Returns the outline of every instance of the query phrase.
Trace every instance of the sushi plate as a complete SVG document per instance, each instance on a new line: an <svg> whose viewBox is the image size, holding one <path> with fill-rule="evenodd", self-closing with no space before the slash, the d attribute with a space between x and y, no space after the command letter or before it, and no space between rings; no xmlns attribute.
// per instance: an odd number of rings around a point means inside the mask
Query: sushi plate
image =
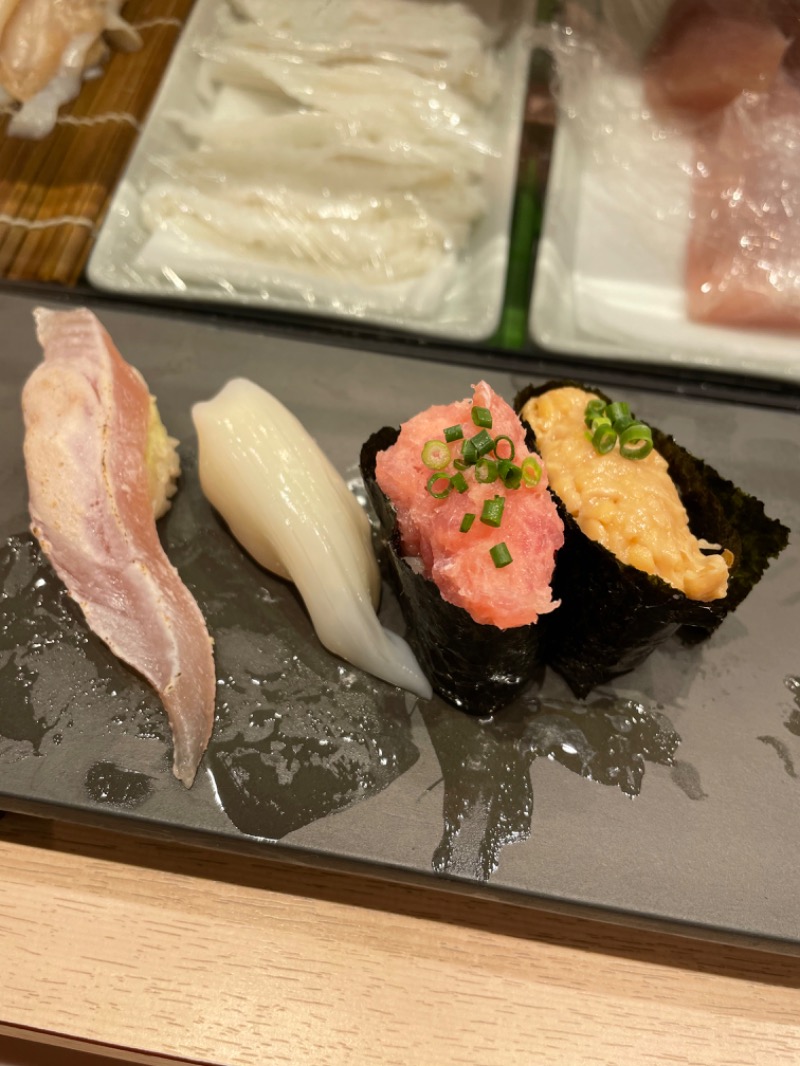
<svg viewBox="0 0 800 1066"><path fill-rule="evenodd" d="M245 376L268 388L302 420L356 491L359 446L380 424L396 425L425 405L468 396L476 369L278 337L174 314L99 306L97 311L128 359L143 371L171 433L180 437L184 471L180 491L159 529L169 555L199 600L215 640L218 694L214 736L191 791L172 777L170 733L158 699L87 630L28 534L19 390L39 358L28 297L1 295L7 366L0 387L0 582L0 808L312 864L337 865L553 909L578 909L622 922L652 923L703 937L748 938L780 951L800 952L800 818L800 568L797 413L638 390L624 397L738 484L759 493L768 511L792 529L789 546L743 605L705 646L666 645L621 681L579 702L554 673L492 721L469 717L438 700L419 701L352 668L324 651L292 586L263 572L240 550L199 492L190 406L214 394L230 376ZM509 399L528 381L521 375L486 371L489 384ZM403 630L398 605L386 590L380 612L387 627Z"/></svg>
<svg viewBox="0 0 800 1066"><path fill-rule="evenodd" d="M555 137L529 314L530 337L545 350L646 364L693 367L800 382L800 358L796 334L718 327L689 321L684 308L684 257L690 222L692 153L689 139L675 134L658 139L647 122L640 78L617 69L593 52L589 59L569 60L562 72L560 116Z"/></svg>
<svg viewBox="0 0 800 1066"><path fill-rule="evenodd" d="M181 248L160 233L151 238L142 221L141 199L150 187L166 180L161 162L191 144L172 119L176 112L200 120L210 117L231 122L253 114L252 95L228 86L210 102L200 89L205 83L197 45L214 33L221 6L217 0L198 0L175 52L124 175L113 196L86 270L94 287L111 293L331 317L431 336L474 342L489 338L499 325L503 304L518 160L528 81L531 9L530 0L506 0L498 6L479 0L466 3L501 35L498 43L500 90L486 120L488 153L484 181L486 211L474 225L465 248L452 260L422 276L408 291L348 283L261 264L206 246L204 252L191 245ZM140 265L143 252L147 257L147 266Z"/></svg>

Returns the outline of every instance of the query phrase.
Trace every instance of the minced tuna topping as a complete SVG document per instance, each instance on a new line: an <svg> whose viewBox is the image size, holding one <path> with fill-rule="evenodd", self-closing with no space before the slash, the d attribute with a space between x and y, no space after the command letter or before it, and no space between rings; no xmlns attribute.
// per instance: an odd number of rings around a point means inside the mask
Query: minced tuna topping
<svg viewBox="0 0 800 1066"><path fill-rule="evenodd" d="M538 456L534 457L540 475L535 485L507 489L499 479L489 483L478 483L473 468L464 470L464 492L455 489L439 499L426 488L433 474L422 457L427 442L443 442L445 429L459 427L464 437L440 447L449 449L450 461L442 477L459 473L454 462L462 456L464 441L479 431L471 413L477 407L491 413L491 437L503 436L514 445L514 461L519 464L532 455L526 447L523 426L511 407L484 382L475 385L473 398L430 408L402 425L397 443L376 456L376 476L379 486L395 507L404 555L437 585L443 599L468 611L474 621L504 629L530 624L557 606L550 587L557 551L563 543L563 524L547 489L547 473ZM481 520L485 503L503 497L502 517L496 526ZM501 543L507 552L505 560L496 561L491 552ZM475 520L464 523L469 514Z"/></svg>

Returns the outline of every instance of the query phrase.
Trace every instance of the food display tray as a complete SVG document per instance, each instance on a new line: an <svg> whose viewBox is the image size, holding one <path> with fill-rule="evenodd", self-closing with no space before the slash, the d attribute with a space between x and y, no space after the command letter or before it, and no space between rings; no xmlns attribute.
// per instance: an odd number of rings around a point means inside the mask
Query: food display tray
<svg viewBox="0 0 800 1066"><path fill-rule="evenodd" d="M616 393L727 477L763 498L768 513L791 527L790 544L750 596L709 642L693 647L668 642L634 672L579 702L554 673L492 721L469 717L436 699L421 702L344 664L321 648L294 587L262 571L239 548L199 492L190 409L234 376L245 376L270 390L297 415L356 490L360 444L380 425L396 425L425 406L464 397L480 375L509 400L531 378L518 374L281 337L250 327L98 303L96 310L127 359L142 370L171 433L180 438L184 470L180 490L160 529L164 545L207 616L216 647L218 694L215 733L191 791L172 777L170 733L158 699L90 633L28 535L20 399L23 381L40 359L27 295L1 295L7 365L0 388L2 488L0 508L0 808L310 864L329 864L556 909L577 909L623 922L651 922L700 937L747 938L779 951L800 951L800 818L800 570L797 412L639 388ZM402 629L399 607L386 590L380 612L387 627Z"/></svg>
<svg viewBox="0 0 800 1066"><path fill-rule="evenodd" d="M691 175L694 164L691 136L672 134L659 140L648 123L639 119L647 110L639 76L621 71L598 55L591 70L573 62L565 64L559 83L561 106L554 139L529 315L529 336L543 349L600 360L768 377L798 385L800 378L797 332L717 326L689 320L685 307L684 263L692 216Z"/></svg>
<svg viewBox="0 0 800 1066"><path fill-rule="evenodd" d="M178 279L166 265L162 274L138 272L134 260L149 236L141 220L140 203L145 190L165 176L153 160L172 153L185 142L170 116L177 112L203 119L210 108L197 88L202 60L196 46L214 31L220 7L218 0L197 0L126 170L114 194L87 268L87 276L97 289L130 297L157 298L330 318L462 341L478 342L489 338L499 326L503 305L518 162L527 92L531 41L531 6L529 0L506 0L500 5L474 0L466 5L506 35L499 45L502 85L487 122L492 133L485 179L486 211L476 224L434 311L417 314L393 312L365 302L364 292L340 283L333 298L323 281L299 274L297 291L275 289L266 282L249 287L232 285L227 278L220 283ZM435 277L429 284L442 287Z"/></svg>

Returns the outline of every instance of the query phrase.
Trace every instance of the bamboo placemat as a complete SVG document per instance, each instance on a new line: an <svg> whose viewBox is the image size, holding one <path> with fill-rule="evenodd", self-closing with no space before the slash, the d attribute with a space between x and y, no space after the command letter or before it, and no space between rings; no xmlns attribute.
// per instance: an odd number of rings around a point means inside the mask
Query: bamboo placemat
<svg viewBox="0 0 800 1066"><path fill-rule="evenodd" d="M73 284L79 279L111 193L118 180L194 0L129 0L121 13L141 34L144 46L134 53L113 52L99 78L85 82L77 99L61 108L55 129L41 141L23 140L6 135L7 115L0 120L0 278Z"/></svg>

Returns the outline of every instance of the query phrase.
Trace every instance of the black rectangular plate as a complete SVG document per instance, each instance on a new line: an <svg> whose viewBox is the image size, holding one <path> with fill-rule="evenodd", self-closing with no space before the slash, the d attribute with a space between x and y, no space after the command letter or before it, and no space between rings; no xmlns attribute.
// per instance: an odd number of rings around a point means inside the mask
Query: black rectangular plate
<svg viewBox="0 0 800 1066"><path fill-rule="evenodd" d="M707 644L692 648L671 642L616 685L578 702L555 674L491 723L467 717L436 700L424 704L354 670L322 650L293 587L261 571L239 549L203 499L197 481L190 408L234 376L248 377L271 391L303 421L347 479L356 479L359 446L379 425L397 425L425 405L463 398L481 372L458 365L271 336L224 322L98 304L98 312L126 358L143 371L170 432L182 440L184 472L180 494L160 530L169 554L200 602L216 642L219 692L216 732L191 792L172 778L169 730L158 699L89 632L28 537L19 390L40 357L27 296L1 295L5 363L0 395L0 513L2 592L0 616L0 807L309 862L365 865L382 875L499 894L540 906L599 909L619 921L655 921L702 935L756 938L783 951L800 951L800 645L800 477L800 423L794 411L671 394L662 388L623 390L635 409L766 504L792 531L789 546L748 599ZM530 377L491 369L484 376L509 401ZM401 628L398 606L387 592L381 611L387 626Z"/></svg>

